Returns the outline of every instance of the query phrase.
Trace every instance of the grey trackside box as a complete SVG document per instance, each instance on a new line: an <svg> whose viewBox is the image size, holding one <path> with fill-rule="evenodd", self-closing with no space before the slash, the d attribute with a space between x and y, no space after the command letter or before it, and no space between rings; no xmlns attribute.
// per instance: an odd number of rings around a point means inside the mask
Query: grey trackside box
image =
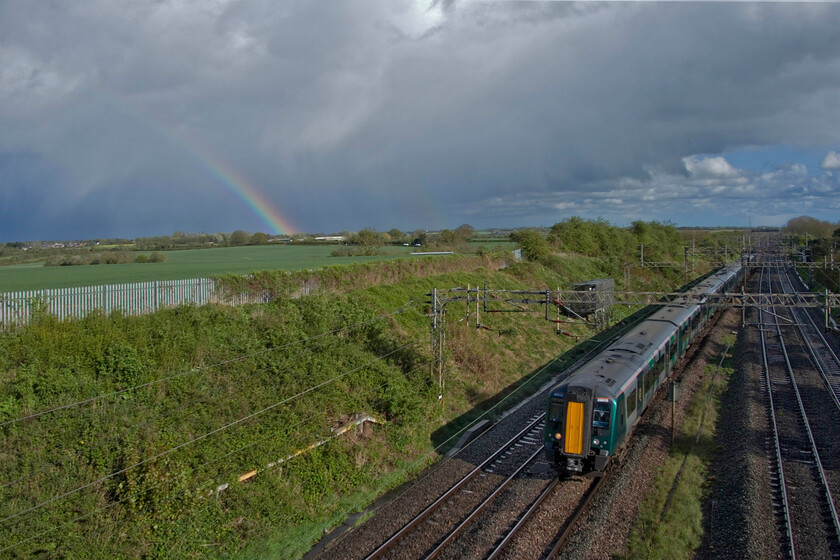
<svg viewBox="0 0 840 560"><path fill-rule="evenodd" d="M582 292L579 294L571 294L567 306L575 313L582 316L587 316L610 306L614 300L614 279L595 279L573 284L571 289L575 292Z"/></svg>

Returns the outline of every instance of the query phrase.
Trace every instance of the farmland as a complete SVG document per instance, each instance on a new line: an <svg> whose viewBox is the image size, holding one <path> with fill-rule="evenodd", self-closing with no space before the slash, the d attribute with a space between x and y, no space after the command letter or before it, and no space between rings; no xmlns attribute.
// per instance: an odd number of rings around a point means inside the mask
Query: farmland
<svg viewBox="0 0 840 560"><path fill-rule="evenodd" d="M383 250L387 254L372 256L344 257L330 257L335 246L297 245L266 245L256 246L199 249L165 252L165 262L161 263L97 265L46 267L39 263L33 263L0 267L0 293L17 291L165 280L174 280L233 274L244 274L260 270L297 270L391 259L407 256L412 248L400 246L389 247Z"/></svg>

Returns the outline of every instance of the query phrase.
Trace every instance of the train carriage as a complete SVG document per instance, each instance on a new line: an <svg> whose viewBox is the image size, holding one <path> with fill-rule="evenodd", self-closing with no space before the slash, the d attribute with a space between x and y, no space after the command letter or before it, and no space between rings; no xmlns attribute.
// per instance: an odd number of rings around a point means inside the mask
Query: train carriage
<svg viewBox="0 0 840 560"><path fill-rule="evenodd" d="M708 305L673 302L659 309L556 387L549 394L545 432L545 453L550 463L563 475L588 474L603 474L610 460L625 444L641 416L655 396L658 389L668 377L678 358L683 355L713 311ZM741 270L740 264L735 263L706 278L689 291L694 294L709 294L728 290L737 280Z"/></svg>

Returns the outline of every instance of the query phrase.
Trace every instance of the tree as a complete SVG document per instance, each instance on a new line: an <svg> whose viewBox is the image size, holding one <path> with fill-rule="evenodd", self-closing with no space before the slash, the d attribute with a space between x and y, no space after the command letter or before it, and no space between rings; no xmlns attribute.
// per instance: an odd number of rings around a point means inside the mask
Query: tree
<svg viewBox="0 0 840 560"><path fill-rule="evenodd" d="M530 261L543 261L550 256L550 249L547 239L537 231L533 230L524 230L520 231L516 231L511 234L511 239L519 243L522 250L522 254Z"/></svg>
<svg viewBox="0 0 840 560"><path fill-rule="evenodd" d="M427 234L425 230L421 228L416 230L413 234L413 238L412 245L425 245L427 241Z"/></svg>
<svg viewBox="0 0 840 560"><path fill-rule="evenodd" d="M790 219L782 229L786 233L797 235L808 235L814 238L827 238L831 236L837 225L826 221L821 221L810 216L801 216Z"/></svg>
<svg viewBox="0 0 840 560"><path fill-rule="evenodd" d="M260 232L255 232L251 237L249 243L252 245L260 245L268 243L268 238L267 234Z"/></svg>
<svg viewBox="0 0 840 560"><path fill-rule="evenodd" d="M363 250L365 254L373 254L374 248L381 246L383 242L380 234L374 230L366 228L361 230L352 237L351 241L356 244L362 246Z"/></svg>
<svg viewBox="0 0 840 560"><path fill-rule="evenodd" d="M397 242L401 242L403 236L402 232L398 229L396 228L392 228L388 233L392 240L392 241Z"/></svg>
<svg viewBox="0 0 840 560"><path fill-rule="evenodd" d="M241 230L236 230L231 234L230 239L230 244L234 246L245 245L249 239L249 235L245 231Z"/></svg>
<svg viewBox="0 0 840 560"><path fill-rule="evenodd" d="M471 225L467 224L462 224L454 232L460 240L467 241L471 240L474 234L474 229Z"/></svg>
<svg viewBox="0 0 840 560"><path fill-rule="evenodd" d="M454 231L448 229L444 229L437 235L436 240L439 244L450 245L456 243L456 236Z"/></svg>

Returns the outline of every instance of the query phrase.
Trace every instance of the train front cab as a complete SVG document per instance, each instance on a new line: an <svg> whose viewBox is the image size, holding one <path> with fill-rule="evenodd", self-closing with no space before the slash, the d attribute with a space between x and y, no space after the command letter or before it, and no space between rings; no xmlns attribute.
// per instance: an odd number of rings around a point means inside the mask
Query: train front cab
<svg viewBox="0 0 840 560"><path fill-rule="evenodd" d="M562 475L603 474L613 447L613 424L616 418L615 401L611 399L594 397L593 388L572 386L560 386L550 395L548 418L546 423L545 448L547 459Z"/></svg>

